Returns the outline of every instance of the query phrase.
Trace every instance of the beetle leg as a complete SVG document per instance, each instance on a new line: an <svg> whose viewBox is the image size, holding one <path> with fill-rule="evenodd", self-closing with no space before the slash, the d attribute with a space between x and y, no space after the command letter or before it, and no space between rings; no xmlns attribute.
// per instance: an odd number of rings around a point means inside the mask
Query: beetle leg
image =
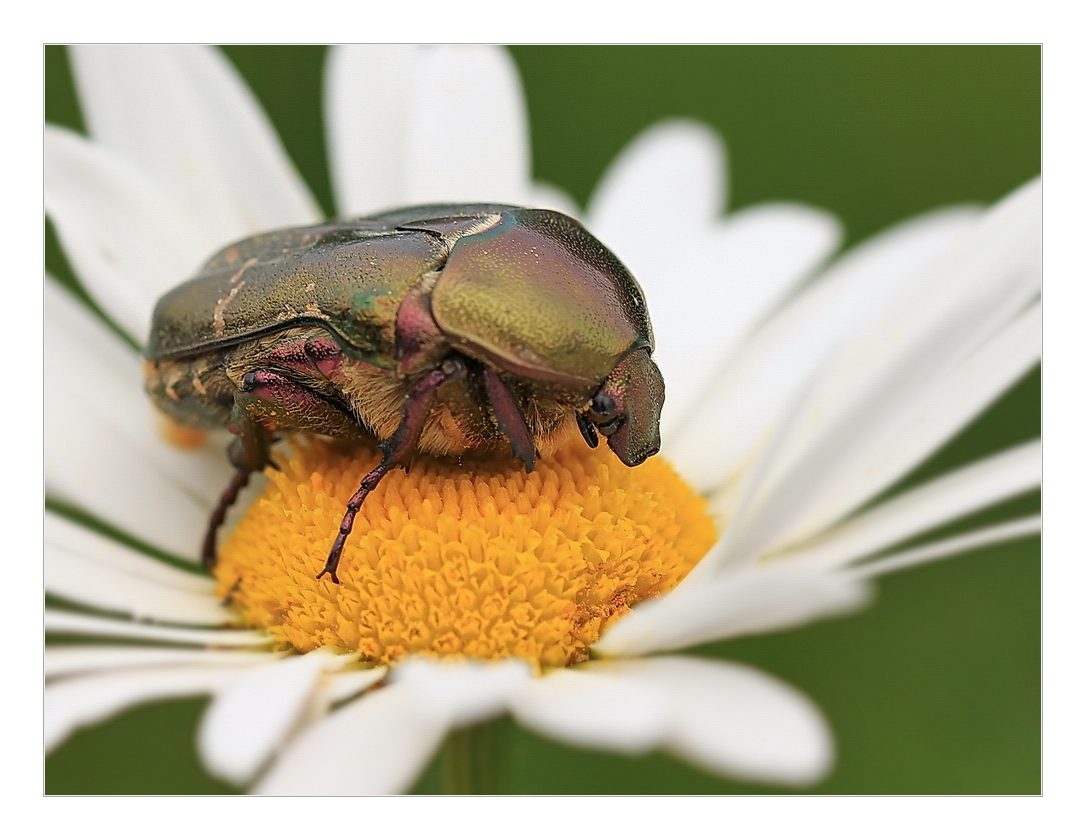
<svg viewBox="0 0 1086 840"><path fill-rule="evenodd" d="M429 372L414 386L407 396L399 425L392 435L378 446L382 454L382 461L363 479L358 490L348 501L338 534L330 551L324 567L316 578L321 579L326 573L334 584L340 582L336 571L345 542L352 530L355 518L365 499L387 473L391 471L414 447L420 435L430 407L438 389L444 384L464 377L468 369L463 361L455 357L450 357L438 368Z"/></svg>
<svg viewBox="0 0 1086 840"><path fill-rule="evenodd" d="M230 507L235 503L240 492L248 483L252 472L247 469L238 469L220 498L209 520L202 547L201 557L203 568L209 572L213 570L216 560L217 538L218 530L221 526Z"/></svg>
<svg viewBox="0 0 1086 840"><path fill-rule="evenodd" d="M484 367L483 376L486 392L495 413L499 429L510 441L514 458L522 460L527 474L533 471L536 452L534 437L528 427L521 408L515 396L492 368Z"/></svg>
<svg viewBox="0 0 1086 840"><path fill-rule="evenodd" d="M343 354L339 345L317 327L309 334L303 334L292 340L278 345L264 354L262 363L273 366L277 369L328 378L333 374L342 362Z"/></svg>
<svg viewBox="0 0 1086 840"><path fill-rule="evenodd" d="M236 401L229 425L230 429L236 436L227 449L228 458L237 471L222 494L211 515L202 545L201 558L203 567L208 571L213 570L216 559L217 535L228 511L236 501L240 492L248 483L251 473L264 467L270 460L268 455L270 442L268 432Z"/></svg>
<svg viewBox="0 0 1086 840"><path fill-rule="evenodd" d="M228 446L227 453L231 464L239 470L250 472L262 469L268 461L270 446L269 434L259 421L248 412L239 395L236 399L228 427L229 431L235 435L235 439Z"/></svg>
<svg viewBox="0 0 1086 840"><path fill-rule="evenodd" d="M349 437L357 433L361 427L345 407L334 403L331 397L322 394L285 374L260 369L245 372L234 401L247 415L259 418L271 428L284 428L296 430L305 430L338 437ZM268 460L266 451L258 468L262 468Z"/></svg>

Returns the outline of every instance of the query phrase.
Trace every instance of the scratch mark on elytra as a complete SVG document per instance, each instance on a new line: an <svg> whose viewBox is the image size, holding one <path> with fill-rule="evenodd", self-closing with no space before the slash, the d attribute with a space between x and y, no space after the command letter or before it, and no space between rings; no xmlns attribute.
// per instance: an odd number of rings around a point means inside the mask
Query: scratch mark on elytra
<svg viewBox="0 0 1086 840"><path fill-rule="evenodd" d="M247 260L228 281L230 289L227 295L218 301L213 314L213 323L215 338L221 338L225 333L225 309L241 290L246 282L240 279L246 271L259 260L255 257Z"/></svg>

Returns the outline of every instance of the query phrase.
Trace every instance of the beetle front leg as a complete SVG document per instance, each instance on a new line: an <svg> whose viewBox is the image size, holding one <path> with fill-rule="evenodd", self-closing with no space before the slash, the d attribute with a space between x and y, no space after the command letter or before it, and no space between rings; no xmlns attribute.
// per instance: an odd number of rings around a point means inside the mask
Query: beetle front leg
<svg viewBox="0 0 1086 840"><path fill-rule="evenodd" d="M230 430L237 436L230 444L227 450L229 460L236 469L235 474L222 494L211 515L202 545L201 562L206 571L212 571L216 561L218 531L242 489L248 484L252 472L263 468L268 462L270 443L268 432L236 402L230 421Z"/></svg>
<svg viewBox="0 0 1086 840"><path fill-rule="evenodd" d="M328 575L333 583L341 583L336 572L344 545L353 528L355 518L365 499L387 473L391 471L414 447L418 440L431 405L438 389L446 383L464 377L468 369L463 361L454 357L445 360L440 367L430 372L415 385L407 396L399 425L392 435L378 446L382 454L382 461L362 481L359 488L349 501L338 534L318 579Z"/></svg>
<svg viewBox="0 0 1086 840"><path fill-rule="evenodd" d="M236 501L240 491L248 484L252 471L239 469L234 476L221 496L209 520L202 547L201 558L203 568L210 573L215 567L217 552L217 534L225 519L226 514Z"/></svg>
<svg viewBox="0 0 1086 840"><path fill-rule="evenodd" d="M525 420L523 412L515 396L494 370L486 366L483 372L484 384L487 396L494 411L499 429L507 438L511 444L513 457L521 460L525 467L525 473L532 473L537 453L534 438Z"/></svg>

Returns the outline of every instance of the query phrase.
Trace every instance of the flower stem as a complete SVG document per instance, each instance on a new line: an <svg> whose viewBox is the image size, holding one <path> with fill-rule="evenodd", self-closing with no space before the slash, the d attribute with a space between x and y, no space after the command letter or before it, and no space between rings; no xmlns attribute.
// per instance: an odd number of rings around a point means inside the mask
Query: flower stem
<svg viewBox="0 0 1086 840"><path fill-rule="evenodd" d="M447 737L443 748L442 763L442 781L443 793L450 795L481 795L497 793L496 786L499 754L502 743L502 721L488 721L474 726L453 731Z"/></svg>

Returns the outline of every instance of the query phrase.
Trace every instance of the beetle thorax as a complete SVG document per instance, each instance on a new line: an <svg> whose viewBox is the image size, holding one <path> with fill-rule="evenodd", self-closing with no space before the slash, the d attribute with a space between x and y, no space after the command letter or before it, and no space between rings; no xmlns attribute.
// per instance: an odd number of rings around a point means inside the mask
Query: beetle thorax
<svg viewBox="0 0 1086 840"><path fill-rule="evenodd" d="M507 457L509 443L499 428L480 381L481 365L469 359L470 373L464 380L449 383L441 388L429 412L416 448L421 453L439 456L457 455L472 450L492 450ZM414 381L364 363L345 360L332 376L335 383L378 440L388 439L401 421L404 403ZM571 436L577 434L576 407L534 383L509 378L509 386L517 396L540 455L546 457Z"/></svg>

